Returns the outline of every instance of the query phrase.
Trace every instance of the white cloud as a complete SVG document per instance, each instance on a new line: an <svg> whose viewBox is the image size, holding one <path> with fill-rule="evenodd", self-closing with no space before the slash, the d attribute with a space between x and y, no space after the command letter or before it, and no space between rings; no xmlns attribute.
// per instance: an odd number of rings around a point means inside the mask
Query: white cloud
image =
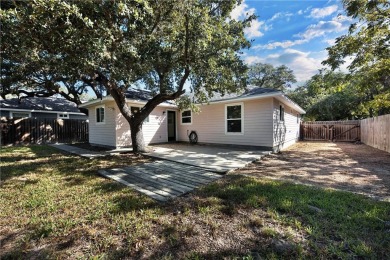
<svg viewBox="0 0 390 260"><path fill-rule="evenodd" d="M245 62L250 65L258 62L271 64L275 66L285 65L294 71L294 75L296 76L298 83L303 83L308 80L317 73L319 69L323 67L321 63L326 57L326 52L310 53L312 52L304 52L293 49L286 49L281 52L269 55L265 57L257 56L243 56Z"/></svg>
<svg viewBox="0 0 390 260"><path fill-rule="evenodd" d="M251 38L260 37L264 35L260 30L262 25L264 25L264 22L256 20L253 20L250 27L244 29L244 32L247 37Z"/></svg>
<svg viewBox="0 0 390 260"><path fill-rule="evenodd" d="M249 38L254 38L263 36L264 34L261 30L266 31L272 28L270 27L272 26L267 26L264 21L260 21L257 19L251 21L250 27L245 28L244 31L245 35ZM230 14L231 18L232 19L237 20L241 20L255 13L255 8L249 8L249 6L244 2L246 1L242 1L242 3L234 8Z"/></svg>
<svg viewBox="0 0 390 260"><path fill-rule="evenodd" d="M316 18L322 18L328 16L332 14L338 10L338 6L336 5L332 5L322 8L316 8L312 9L311 13L310 13L309 17Z"/></svg>
<svg viewBox="0 0 390 260"><path fill-rule="evenodd" d="M280 18L286 18L288 22L290 18L290 17L294 15L293 14L289 12L279 12L275 14L268 20L270 22L276 20Z"/></svg>
<svg viewBox="0 0 390 260"><path fill-rule="evenodd" d="M243 1L240 5L236 6L232 11L230 15L232 19L237 20L237 21L242 19L255 13L255 8L250 8L248 9L249 6Z"/></svg>
<svg viewBox="0 0 390 260"><path fill-rule="evenodd" d="M310 11L312 7L310 6L305 9L306 10L301 9L296 13L299 15L301 15L306 13Z"/></svg>
<svg viewBox="0 0 390 260"><path fill-rule="evenodd" d="M253 49L274 49L278 47L284 48L288 48L308 42L313 39L316 38L327 35L331 33L340 32L347 30L350 24L351 20L349 17L343 16L335 16L332 20L328 21L319 21L318 23L308 26L304 32L295 35L293 36L299 38L295 40L289 40L278 42L271 42L267 44L263 45L259 45L253 46Z"/></svg>

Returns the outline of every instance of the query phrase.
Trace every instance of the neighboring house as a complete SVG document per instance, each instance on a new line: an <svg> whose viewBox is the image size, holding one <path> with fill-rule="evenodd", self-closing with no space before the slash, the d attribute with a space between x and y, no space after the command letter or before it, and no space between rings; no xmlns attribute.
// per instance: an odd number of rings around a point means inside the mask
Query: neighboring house
<svg viewBox="0 0 390 260"><path fill-rule="evenodd" d="M199 143L227 145L254 146L264 149L277 151L294 143L298 140L299 135L300 117L305 111L281 92L274 89L254 88L240 95L231 95L220 98L214 98L207 104L199 104L200 112L195 114L189 110L180 111L174 103L165 102L156 107L145 121L143 125L143 136L146 144L163 143L173 141L181 141L188 142L191 131L196 131ZM110 95L101 99L85 103L80 106L89 110L89 140L91 144L108 146L117 148L131 146L130 126L119 110L114 100ZM152 97L148 91L132 89L126 93L128 104L134 113Z"/></svg>
<svg viewBox="0 0 390 260"><path fill-rule="evenodd" d="M18 98L4 99L0 99L0 116L3 117L18 119L16 118L49 118L56 119L88 119L87 114L82 112L77 106L74 102L71 102L63 98L49 97L30 97L26 98L22 98L19 102ZM88 112L85 109L84 112Z"/></svg>

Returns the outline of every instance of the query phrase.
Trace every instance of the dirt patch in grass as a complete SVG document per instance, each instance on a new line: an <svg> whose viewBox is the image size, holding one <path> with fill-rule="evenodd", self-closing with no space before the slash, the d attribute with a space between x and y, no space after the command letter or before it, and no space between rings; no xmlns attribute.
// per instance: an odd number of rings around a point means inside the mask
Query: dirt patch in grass
<svg viewBox="0 0 390 260"><path fill-rule="evenodd" d="M320 142L299 142L279 154L274 154L269 156L242 169L236 171L237 174L243 174L256 177L285 180L328 188L340 189L366 195L381 200L390 201L390 154L363 144Z"/></svg>
<svg viewBox="0 0 390 260"><path fill-rule="evenodd" d="M1 150L2 183L0 187L0 259L33 259L50 258L72 259L79 258L112 259L251 259L258 257L265 259L287 258L370 258L383 259L390 254L389 227L390 203L377 201L352 193L335 191L261 178L253 178L235 174L229 174L217 181L179 198L162 204L123 185L96 175L97 169L140 164L148 161L148 159L130 154L92 159L87 159L60 152L54 148L45 146L5 148Z"/></svg>

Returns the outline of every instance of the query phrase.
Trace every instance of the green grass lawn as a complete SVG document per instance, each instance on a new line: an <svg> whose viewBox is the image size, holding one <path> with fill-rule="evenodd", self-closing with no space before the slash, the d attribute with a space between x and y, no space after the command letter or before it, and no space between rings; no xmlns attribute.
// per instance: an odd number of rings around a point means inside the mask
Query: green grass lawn
<svg viewBox="0 0 390 260"><path fill-rule="evenodd" d="M290 258L361 258L384 259L390 257L390 203L377 201L355 194L268 180L257 179L231 174L197 191L164 204L159 203L124 186L99 176L95 173L101 168L143 163L148 159L133 155L114 156L90 160L62 153L47 146L1 148L0 225L0 259L17 258L73 258L116 259L122 258L169 259L252 259L259 256L265 259Z"/></svg>

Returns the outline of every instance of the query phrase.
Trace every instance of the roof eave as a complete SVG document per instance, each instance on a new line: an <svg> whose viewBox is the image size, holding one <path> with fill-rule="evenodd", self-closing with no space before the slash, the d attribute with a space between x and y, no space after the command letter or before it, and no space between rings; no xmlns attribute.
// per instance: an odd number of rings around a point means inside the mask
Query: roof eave
<svg viewBox="0 0 390 260"><path fill-rule="evenodd" d="M26 109L10 108L6 108L2 107L1 110L5 111L9 111L26 112L44 113L63 113L68 114L83 115L87 115L81 112L74 112L64 111L48 110L44 110L30 109Z"/></svg>
<svg viewBox="0 0 390 260"><path fill-rule="evenodd" d="M97 104L101 104L106 102L107 101L115 101L113 97L109 96L107 96L102 99L98 99L90 101L86 103L79 105L79 107L83 108L87 108ZM135 99L130 99L126 98L126 102L128 103L132 103L136 104L145 105L147 102L143 100ZM172 104L168 104L162 103L157 106L164 107L177 108L177 106Z"/></svg>

